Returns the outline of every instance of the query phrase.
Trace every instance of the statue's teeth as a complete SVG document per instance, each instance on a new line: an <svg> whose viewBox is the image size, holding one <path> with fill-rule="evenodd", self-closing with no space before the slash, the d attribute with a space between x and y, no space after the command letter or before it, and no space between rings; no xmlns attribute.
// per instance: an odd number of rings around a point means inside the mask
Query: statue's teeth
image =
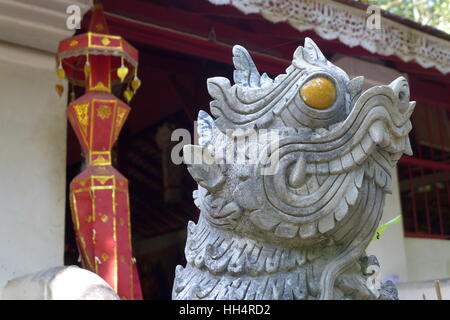
<svg viewBox="0 0 450 320"><path fill-rule="evenodd" d="M408 137L405 137L405 148L404 153L407 155L412 156L413 154L413 152L411 146L410 141Z"/></svg>
<svg viewBox="0 0 450 320"><path fill-rule="evenodd" d="M383 125L381 121L375 121L371 126L369 130L369 133L374 142L378 144L382 142L383 140L384 133L384 129Z"/></svg>
<svg viewBox="0 0 450 320"><path fill-rule="evenodd" d="M301 225L299 229L299 234L301 238L308 238L314 236L317 232L317 224L314 222L311 223L302 225Z"/></svg>
<svg viewBox="0 0 450 320"><path fill-rule="evenodd" d="M337 221L341 221L348 212L348 206L346 202L347 201L340 201L335 210L335 217Z"/></svg>
<svg viewBox="0 0 450 320"><path fill-rule="evenodd" d="M320 219L318 225L318 229L320 233L325 233L333 229L335 225L335 222L333 214L329 214L324 217Z"/></svg>
<svg viewBox="0 0 450 320"><path fill-rule="evenodd" d="M329 162L329 168L330 172L335 174L341 172L343 169L342 164L340 158L337 158Z"/></svg>

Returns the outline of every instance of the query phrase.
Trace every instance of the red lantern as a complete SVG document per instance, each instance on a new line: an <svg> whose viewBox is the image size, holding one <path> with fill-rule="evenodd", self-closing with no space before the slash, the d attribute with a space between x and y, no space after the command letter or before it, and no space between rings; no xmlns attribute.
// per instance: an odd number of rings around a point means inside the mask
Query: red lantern
<svg viewBox="0 0 450 320"><path fill-rule="evenodd" d="M58 64L57 73L60 79L66 77L72 85L84 86L86 91L84 95L69 104L67 111L68 118L75 132L85 154L87 167L70 183L70 201L73 221L75 228L78 246L84 267L96 273L106 280L122 299L143 299L135 261L132 254L129 195L128 190L128 181L112 165L111 150L130 111L130 107L111 93L111 87L117 84L125 83L127 88L123 93L128 103L140 85L140 81L137 77L138 51L121 37L108 34L108 29L102 7L97 3L93 9L89 28L89 32L60 41L57 57Z"/></svg>

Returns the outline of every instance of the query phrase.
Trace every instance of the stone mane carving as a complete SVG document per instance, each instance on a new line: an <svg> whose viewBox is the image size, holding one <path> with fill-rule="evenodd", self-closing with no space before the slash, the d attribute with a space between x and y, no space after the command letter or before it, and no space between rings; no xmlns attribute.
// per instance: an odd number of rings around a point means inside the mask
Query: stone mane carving
<svg viewBox="0 0 450 320"><path fill-rule="evenodd" d="M274 79L259 73L248 52L241 46L233 47L234 86L225 77L208 78L208 90L213 99L209 108L215 120L202 110L198 117L199 145L188 145L183 148L189 172L199 185L194 194L194 201L201 211L198 223L189 222L185 253L187 261L186 267L177 266L172 299L397 299L397 290L391 282L371 287L372 266L379 265L375 257L366 255L365 250L374 235L382 214L385 195L391 188L391 169L403 153L412 154L408 134L411 129L410 119L415 103L409 101L409 85L402 76L386 86L377 86L362 92L363 77L358 77L350 80L345 72L329 62L311 39L306 38L304 46L295 51L292 63L283 74ZM226 149L243 154L247 160L250 147L256 145L260 151L255 162L248 164L214 161L192 162L192 157L201 153L204 159L223 160ZM237 135L250 128L258 133L258 139L250 141L244 148L233 147L228 149ZM263 175L261 169L276 163L276 171ZM272 138L264 139L275 129L278 135L275 147Z"/></svg>

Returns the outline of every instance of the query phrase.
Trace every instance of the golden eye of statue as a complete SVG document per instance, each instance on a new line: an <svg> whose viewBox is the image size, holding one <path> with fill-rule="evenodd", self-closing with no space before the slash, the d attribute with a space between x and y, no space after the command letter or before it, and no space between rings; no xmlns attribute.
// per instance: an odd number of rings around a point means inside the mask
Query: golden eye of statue
<svg viewBox="0 0 450 320"><path fill-rule="evenodd" d="M328 79L323 77L319 77L311 80L306 83L300 90L300 94L305 103L309 106L316 109L320 109L320 110L329 108L335 100L336 96L336 90L333 83Z"/></svg>

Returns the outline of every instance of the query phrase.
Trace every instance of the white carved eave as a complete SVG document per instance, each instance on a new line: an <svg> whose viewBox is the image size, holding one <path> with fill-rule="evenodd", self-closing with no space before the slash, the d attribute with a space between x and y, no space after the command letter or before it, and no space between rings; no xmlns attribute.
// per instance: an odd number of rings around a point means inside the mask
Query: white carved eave
<svg viewBox="0 0 450 320"><path fill-rule="evenodd" d="M79 5L82 15L90 9L93 0L0 0L0 41L3 41L20 45L53 53L56 52L59 41L74 34L74 30L69 30L66 25L68 15L66 11L69 5Z"/></svg>
<svg viewBox="0 0 450 320"><path fill-rule="evenodd" d="M424 68L434 67L445 74L450 72L450 41L432 35L406 26L385 17L381 17L381 30L370 29L366 27L368 14L363 10L332 1L318 0L208 0L211 4L220 5L232 5L246 14L256 13L260 14L266 19L274 23L281 22L286 22L299 31L313 30L321 37L328 40L335 39L350 47L360 46L372 53L376 53L384 56L395 55L406 62L414 60Z"/></svg>

